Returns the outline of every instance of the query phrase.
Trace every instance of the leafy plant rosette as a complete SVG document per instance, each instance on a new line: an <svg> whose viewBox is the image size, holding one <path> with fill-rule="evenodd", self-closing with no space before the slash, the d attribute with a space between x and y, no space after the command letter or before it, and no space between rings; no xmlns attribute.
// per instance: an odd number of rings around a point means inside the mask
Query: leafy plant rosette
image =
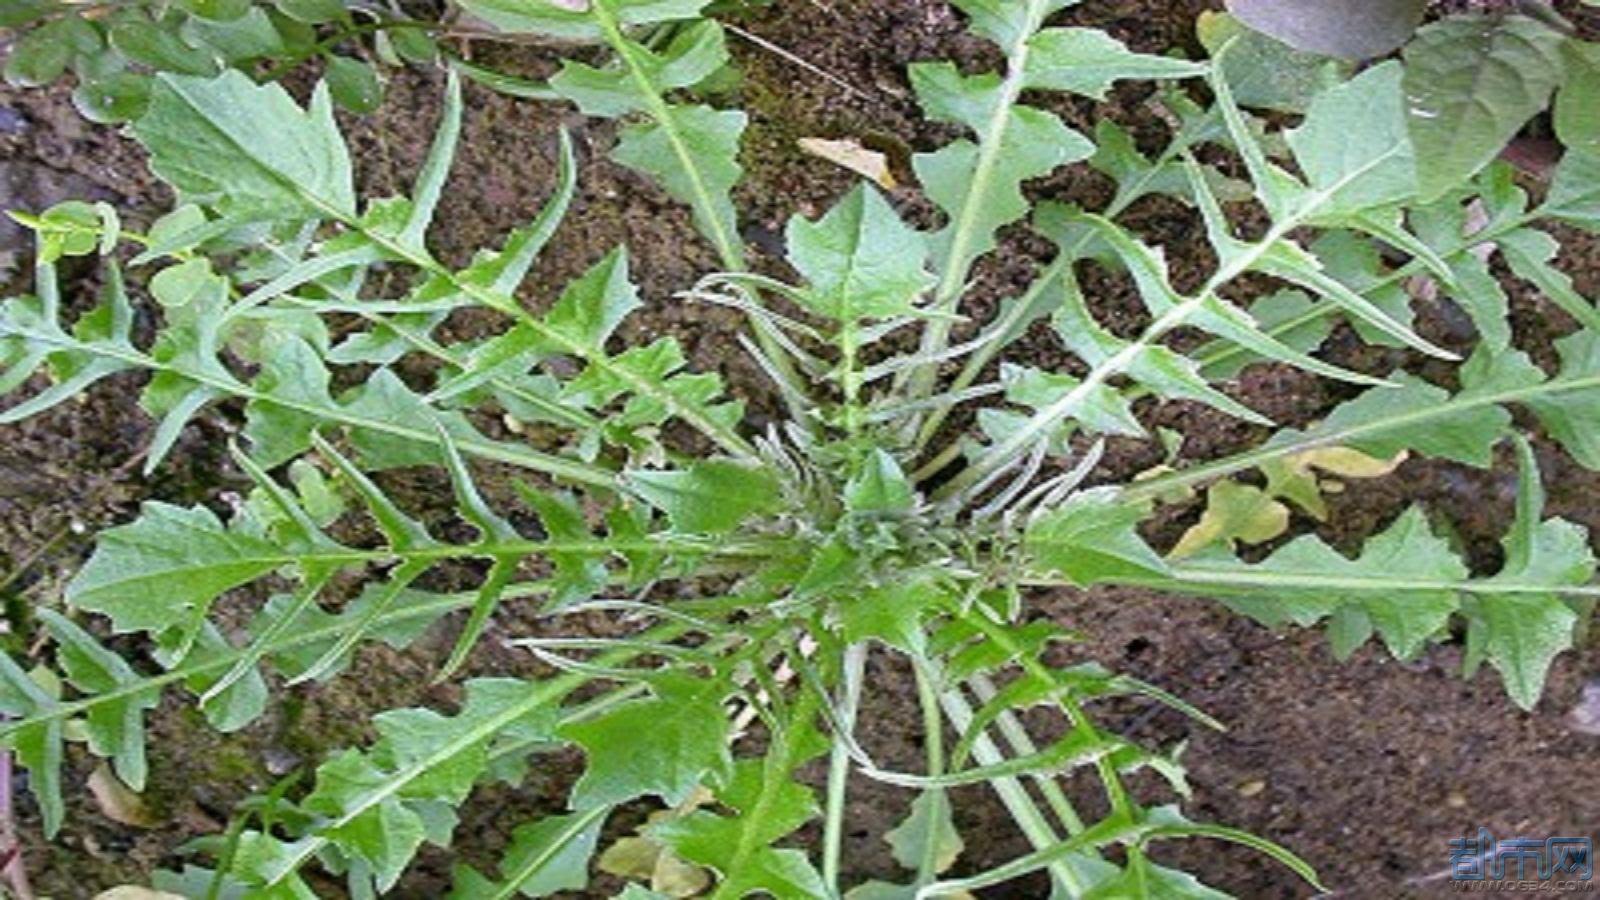
<svg viewBox="0 0 1600 900"><path fill-rule="evenodd" d="M459 269L437 259L427 241L461 130L462 92L451 79L437 138L409 196L359 200L326 84L305 105L240 73L156 76L134 133L181 202L141 234L106 207L72 203L24 220L39 232L34 292L0 305L0 389L19 396L0 416L11 423L55 407L108 377L143 372L142 410L156 420L145 467L159 467L193 416L217 404L243 413L232 460L253 488L226 511L149 502L135 521L105 531L58 609L38 609L49 662L0 657L0 736L25 767L48 833L62 826L61 771L69 742L103 759L136 792L147 780L145 716L167 693L188 692L215 729L234 732L261 718L275 691L336 678L366 643L406 646L435 627L454 633L437 677L461 683L453 709L392 709L374 717L375 741L329 753L307 785L286 784L244 805L228 833L197 845L207 864L156 875L156 887L188 896L311 897L340 877L353 897L392 890L424 844L449 845L476 788L522 781L546 754L575 747L586 762L563 811L519 825L494 872L458 867L455 896L479 898L591 890L596 867L629 880L619 896L950 897L1037 877L1059 897L1221 896L1156 859L1164 842L1203 837L1251 845L1315 884L1312 867L1263 837L1187 818L1180 748L1151 748L1108 729L1097 712L1110 698L1141 697L1218 727L1169 691L1073 658L1077 632L1028 613L1036 591L1119 585L1209 597L1267 624L1323 625L1340 656L1375 639L1400 659L1464 632L1468 671L1488 662L1518 705L1530 709L1599 591L1584 529L1546 516L1527 428L1599 468L1600 315L1552 263L1559 246L1541 222L1600 228L1600 159L1574 147L1537 204L1501 164L1425 198L1401 61L1318 87L1291 128L1241 109L1227 64L1136 54L1099 30L1046 25L1065 0L954 4L1006 60L1002 71L967 74L945 61L914 64L909 78L924 112L968 135L913 159L917 177L946 224L918 231L865 184L785 232L789 279L750 271L732 200L745 113L703 104L693 89L729 64L721 28L692 0L595 0L583 6L472 0L465 7L500 28L604 45L610 61L566 62L549 86L587 114L621 120L612 156L688 206L724 266L668 302L723 303L748 315L743 344L788 416L760 431L714 372L694 371L674 338L625 345L617 327L643 304L619 246L537 312L517 297L568 208L578 173L564 139L558 188L539 217ZM1417 508L1346 556L1309 533L1239 557L1235 545L1278 538L1273 509L1324 513L1319 473L1378 474L1408 453L1488 468L1503 444L1518 461L1521 488L1499 571L1475 574ZM1164 401L1196 402L1270 434L1244 453L1169 466L1129 483L1096 483L1104 440L1147 436L1143 412ZM1038 104L1055 93L1102 99L1118 80L1155 80L1173 129L1152 157L1109 120L1090 139ZM894 659L915 675L925 764L903 771L876 760L871 724L860 720L868 664ZM1353 396L1311 427L1282 429L1225 390L1245 367L1286 366L1346 384ZM896 882L846 883L851 790L868 780L912 795L911 816L886 836L906 873ZM1203 226L1216 265L1192 291L1175 288L1164 255L1117 219L1157 193L1188 203ZM1007 227L1028 227L1060 248L1028 287L983 322L967 318L972 274ZM972 784L992 787L1033 850L987 870L965 863L948 792ZM1496 253L1570 331L1548 372L1513 345ZM511 638L545 668L541 677L459 678L501 610L542 618L540 635ZM1335 327L1397 351L1390 359L1462 360L1447 388L1406 371L1354 372L1317 355ZM454 523L426 525L382 488L386 471L431 466L450 480ZM1107 208L1029 202L1023 182L1081 163L1116 181ZM1148 316L1131 334L1105 327L1079 278L1093 268L1132 282ZM1158 507L1205 487L1209 508L1176 549L1159 554L1138 531ZM1460 306L1479 334L1460 355L1418 335L1415 306ZM56 274L62 258L95 255L105 268L99 301L76 313ZM1034 369L1004 354L1027 331L1052 333L1076 361L1066 371ZM212 613L218 599L249 584L272 596L226 630ZM142 637L152 652L118 655L79 621ZM465 594L428 588L442 567L480 573ZM608 822L654 808L635 836L601 844ZM501 324L473 339L446 325L469 313ZM1258 226L1242 234L1223 200L1254 202Z"/></svg>

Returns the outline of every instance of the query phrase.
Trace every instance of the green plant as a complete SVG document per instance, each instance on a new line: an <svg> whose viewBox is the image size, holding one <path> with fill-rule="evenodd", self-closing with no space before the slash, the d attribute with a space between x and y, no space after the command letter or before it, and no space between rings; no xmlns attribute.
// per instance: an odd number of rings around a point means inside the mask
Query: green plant
<svg viewBox="0 0 1600 900"><path fill-rule="evenodd" d="M1072 658L1077 632L1027 615L1031 591L1119 584L1210 596L1265 623L1325 624L1340 655L1376 637L1402 659L1464 628L1469 669L1487 661L1526 709L1599 591L1583 529L1543 515L1540 477L1512 409L1585 465L1599 469L1600 315L1555 267L1547 218L1600 229L1600 158L1574 149L1537 205L1497 165L1425 202L1399 61L1317 87L1294 128L1255 119L1236 104L1226 66L1135 53L1098 30L1046 26L1065 0L958 0L974 31L1004 52L1004 72L967 75L945 61L914 65L910 79L925 112L971 134L914 160L922 188L947 219L935 232L913 229L875 189L857 186L820 219L793 218L785 236L794 280L749 271L731 199L744 114L679 99L726 62L716 24L696 21L700 0L593 0L585 6L472 0L464 5L500 27L607 43L609 66L569 62L550 87L594 115L625 118L615 155L688 205L725 266L676 298L745 310L756 338L747 343L791 417L755 434L715 373L692 371L675 340L621 347L617 325L642 305L619 247L536 314L516 294L565 213L577 177L567 150L559 189L537 220L458 270L436 259L426 240L459 134L462 96L453 79L436 141L410 195L359 201L325 85L303 109L283 89L238 74L157 76L134 132L184 202L141 234L123 228L112 209L71 203L23 220L39 233L35 292L0 305L0 391L19 391L39 371L49 383L0 413L6 423L52 408L113 374L147 373L141 406L158 421L146 465L159 466L190 418L211 403L243 408L234 461L253 488L228 514L150 502L136 521L106 531L58 610L38 610L53 666L0 657L0 735L27 768L49 833L60 827L63 745L80 740L137 790L147 774L143 717L170 686L189 691L218 730L246 727L283 684L335 678L366 641L405 645L446 617L457 635L438 677L455 678L504 604L535 604L559 636L517 639L551 674L465 680L457 710L391 709L375 717L376 742L329 754L309 787L286 784L246 805L225 837L200 844L211 864L158 875L156 886L194 896L312 897L315 878L343 875L353 897L392 889L424 842L444 845L476 785L522 779L533 756L575 746L587 760L566 811L519 827L496 876L461 867L455 893L476 899L586 889L604 825L619 807L649 803L666 811L601 856L607 870L637 877L699 871L713 897L952 897L1039 873L1067 897L1218 896L1148 852L1174 838L1222 838L1260 849L1315 883L1310 866L1261 837L1191 820L1153 795L1188 794L1178 748L1149 749L1102 726L1095 704L1133 694L1217 724L1165 690ZM1227 525L1247 489L1318 512L1317 468L1355 471L1412 452L1485 467L1508 441L1520 465L1519 506L1498 572L1477 576L1414 508L1349 557L1307 534L1242 560L1230 544L1263 540L1259 528ZM1198 402L1263 429L1253 450L1090 487L1107 436L1146 437L1137 403ZM1314 355L1337 322L1416 358L1459 359L1417 333L1404 283L1420 277L1468 311L1480 334L1450 390L1402 370L1358 373ZM1091 140L1024 98L1064 91L1101 100L1119 79L1161 80L1173 134L1153 159L1109 122ZM906 661L927 723L922 771L886 770L858 719L871 655ZM916 792L911 817L890 835L904 883L843 884L849 789L864 778ZM1282 430L1222 389L1243 367L1290 365L1361 390L1314 427ZM1030 286L983 323L966 319L969 277L1006 228L1024 223L1060 247ZM1192 291L1174 287L1163 254L1116 220L1153 193L1193 206L1217 263ZM947 790L990 784L1035 850L995 869L963 871ZM1576 324L1550 374L1512 345L1507 304L1484 253L1496 252ZM453 488L451 541L395 503L381 473L401 466L442 468ZM1157 505L1205 484L1220 524L1163 557L1138 532ZM1029 203L1023 182L1081 162L1117 183L1107 209ZM1093 267L1132 281L1147 315L1131 334L1106 329L1079 276ZM1071 371L1040 371L1004 355L1031 328L1049 328L1077 360ZM57 262L99 253L104 296L70 317ZM258 582L273 593L235 638L209 616L220 596ZM150 641L155 667L115 654L74 620L75 611ZM476 563L481 586L464 594L429 590L430 571ZM1241 174L1264 216L1242 237L1219 196L1238 197ZM501 327L473 339L441 326L465 310L498 318ZM630 29L685 21L665 48L637 43ZM121 274L127 244L151 302L138 303ZM616 620L603 637L568 622L580 614ZM1021 714L1039 707L1055 717L1048 732ZM635 882L621 897L659 896ZM1265 490L1236 479L1260 469Z"/></svg>
<svg viewBox="0 0 1600 900"><path fill-rule="evenodd" d="M48 84L69 72L75 77L74 103L83 116L97 122L116 123L136 119L145 111L155 74L214 75L227 67L259 72L263 80L276 80L307 60L321 57L331 94L341 106L361 113L373 110L382 102L383 81L372 61L394 65L435 62L440 52L433 35L446 31L445 25L405 17L392 5L331 0L134 0L130 2L79 3L68 0L18 0L0 11L0 27L18 31L4 70L7 81L24 86Z"/></svg>

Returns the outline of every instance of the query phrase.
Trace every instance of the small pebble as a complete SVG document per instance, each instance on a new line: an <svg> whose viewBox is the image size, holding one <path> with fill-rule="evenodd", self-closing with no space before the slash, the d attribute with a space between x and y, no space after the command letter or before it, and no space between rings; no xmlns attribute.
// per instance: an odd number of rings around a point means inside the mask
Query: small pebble
<svg viewBox="0 0 1600 900"><path fill-rule="evenodd" d="M27 119L23 114L14 109L4 106L0 106L0 133L7 134L18 134L27 128Z"/></svg>
<svg viewBox="0 0 1600 900"><path fill-rule="evenodd" d="M1583 689L1580 702L1567 713L1566 722L1570 729L1583 734L1600 735L1600 681L1590 681Z"/></svg>
<svg viewBox="0 0 1600 900"><path fill-rule="evenodd" d="M1450 791L1446 797L1446 805L1451 808L1456 809L1464 808L1467 805L1468 799L1465 794L1459 791Z"/></svg>
<svg viewBox="0 0 1600 900"><path fill-rule="evenodd" d="M280 747L269 747L263 753L264 762L267 770L271 775L280 777L287 774L300 765L304 761L296 754Z"/></svg>
<svg viewBox="0 0 1600 900"><path fill-rule="evenodd" d="M1248 798L1256 796L1262 793L1267 785L1265 780L1255 779L1243 783L1237 788L1237 792L1241 797Z"/></svg>

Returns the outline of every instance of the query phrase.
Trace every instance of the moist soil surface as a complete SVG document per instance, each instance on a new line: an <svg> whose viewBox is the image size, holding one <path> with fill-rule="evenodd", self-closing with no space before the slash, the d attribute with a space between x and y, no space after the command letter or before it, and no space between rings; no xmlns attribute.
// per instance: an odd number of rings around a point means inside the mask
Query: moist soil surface
<svg viewBox="0 0 1600 900"><path fill-rule="evenodd" d="M1187 741L1191 818L1236 826L1278 841L1314 864L1336 896L1445 896L1449 841L1487 828L1497 836L1600 835L1600 737L1575 725L1586 696L1600 704L1600 647L1591 640L1559 659L1540 707L1526 714L1510 704L1493 672L1462 680L1460 642L1441 642L1403 665L1370 646L1341 664L1316 632L1268 629L1204 601L1131 590L1036 593L1031 610L1085 631L1085 643L1055 649L1060 664L1096 660L1179 694L1228 726L1220 733L1143 703L1105 708L1106 723L1152 747ZM888 153L903 183L893 200L923 226L938 222L909 174L908 154L937 147L957 132L919 119L904 73L913 60L954 59L971 71L997 62L946 4L935 0L785 0L738 15L734 23L838 79L826 79L746 40L732 39L744 79L732 92L751 116L739 206L757 265L780 274L781 232L789 215L815 216L852 184L852 176L795 149L799 137L854 138ZM736 315L670 299L717 264L683 209L605 157L615 130L560 105L514 100L469 85L464 143L432 240L442 257L457 264L534 215L554 187L558 129L569 129L581 152L580 196L527 289L536 307L617 243L628 243L649 308L624 326L628 340L675 334L700 368L721 371L761 427L775 410L761 375L738 348ZM406 651L366 648L343 679L281 691L267 717L242 733L223 738L205 728L188 697L169 696L152 718L152 774L141 825L114 822L84 788L94 764L74 751L68 761L69 823L58 839L46 844L24 784L17 812L31 881L41 895L79 898L183 864L182 841L222 829L235 802L342 745L370 737L369 714L398 705L452 706L459 691L429 681L454 632L440 628ZM245 483L224 452L242 417L227 405L205 413L153 475L140 474L153 424L136 409L139 378L116 378L36 419L0 431L0 597L12 612L56 601L100 528L132 518L141 500L222 504ZM29 91L0 88L0 207L36 210L65 198L107 199L143 225L171 200L147 172L142 151L116 130L84 123L61 87ZM1387 478L1353 483L1333 498L1329 521L1295 520L1347 551L1416 503L1455 538L1477 571L1493 572L1516 489L1509 459L1490 472L1414 459ZM582 760L570 754L539 760L521 787L485 789L464 809L455 852L427 851L393 896L441 897L458 860L488 869L516 825L558 807ZM444 89L440 73L395 71L381 112L345 121L366 196L404 191L424 154ZM1068 11L1071 22L1105 28L1140 51L1196 53L1193 18L1211 4L1090 0ZM1192 842L1160 848L1156 856L1240 897L1306 897L1316 892L1267 859L1231 844ZM912 769L922 757L910 673L874 658L865 739L879 761ZM1239 399L1288 425L1308 424L1345 397L1338 389L1282 368L1255 366L1233 388ZM854 880L898 875L882 837L907 811L908 795L864 785L850 810L848 860ZM1260 441L1265 433L1193 406L1172 404L1141 410L1147 421L1181 433L1184 459L1207 459ZM975 788L959 793L954 809L968 842L960 870L987 868L1027 849L991 795ZM1136 206L1126 221L1174 260L1181 288L1210 265L1198 224L1185 208L1157 202ZM1021 289L1052 250L1016 228L978 271L969 314L981 321L998 300ZM1600 480L1542 441L1537 446L1555 513L1600 530ZM1107 105L1039 98L1080 130L1110 116L1149 145L1163 136L1142 88L1119 89ZM471 663L471 674L532 674L537 667L502 639L550 627L527 613L506 609ZM1524 286L1511 283L1519 346L1548 363L1551 340L1572 327ZM1110 185L1080 165L1030 185L1034 197L1103 205ZM1128 283L1102 276L1090 283L1098 312L1113 329L1136 328L1143 315ZM1585 295L1600 295L1600 242L1565 233L1562 265ZM548 75L556 57L551 49L478 45L478 59L511 71ZM1096 479L1123 478L1163 461L1161 452L1130 442L1113 446ZM1329 347L1345 363L1429 371L1407 355L1370 351L1339 333ZM443 483L436 473L393 475L385 483L416 509L436 508ZM0 223L0 279L24 291L25 236ZM1459 348L1472 338L1449 309L1418 310L1428 338ZM1043 331L1022 342L1010 357L1050 369L1069 362ZM1199 513L1189 505L1170 510L1151 528L1150 540L1169 545ZM97 276L87 266L66 272L76 297L90 296ZM988 897L1045 896L1037 881L989 891ZM239 616L263 597L235 597L222 612ZM111 643L137 662L148 650L121 638ZM1600 12L1575 13L1593 38ZM338 883L322 881L318 893L343 897Z"/></svg>

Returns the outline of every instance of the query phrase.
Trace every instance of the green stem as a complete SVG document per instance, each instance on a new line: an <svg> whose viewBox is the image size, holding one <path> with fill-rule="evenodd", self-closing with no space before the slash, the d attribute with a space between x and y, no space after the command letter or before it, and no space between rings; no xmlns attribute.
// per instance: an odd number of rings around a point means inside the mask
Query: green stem
<svg viewBox="0 0 1600 900"><path fill-rule="evenodd" d="M718 204L701 170L698 158L678 128L672 108L652 78L649 67L638 56L633 42L623 33L621 24L609 4L614 0L590 0L590 11L607 43L622 62L644 105L646 114L660 128L689 184L691 203L706 229L724 267L731 272L746 272L748 267L741 239L718 212ZM746 316L762 352L768 357L778 374L794 392L803 395L806 382L799 378L777 340L773 337L769 323L752 313Z"/></svg>
<svg viewBox="0 0 1600 900"><path fill-rule="evenodd" d="M405 244L382 232L368 227L358 218L339 213L330 208L326 211L349 227L361 231L369 240L413 266L448 283L455 289L485 307L503 313L549 342L561 352L569 354L616 378L634 393L660 403L677 417L695 428L727 452L744 459L755 459L755 453L749 444L732 429L716 420L699 408L686 404L663 385L615 363L601 347L591 347L551 328L520 305L514 297L500 295L459 275L434 259L424 250Z"/></svg>
<svg viewBox="0 0 1600 900"><path fill-rule="evenodd" d="M982 237L976 224L983 208L990 203L991 185L1004 158L1005 140L1011 116L1026 84L1026 65L1031 49L1030 40L1042 25L1049 5L1045 0L1012 0L1026 4L1026 21L1016 30L1015 43L1006 49L1007 71L994 96L990 119L981 132L969 182L960 207L949 226L950 243L930 307L938 312L953 313L957 307L971 267L971 248ZM936 383L937 367L931 364L910 370L895 382L896 388L903 388L910 399L917 399L930 395ZM947 348L952 324L948 318L935 318L924 331L919 353L932 357Z"/></svg>
<svg viewBox="0 0 1600 900"><path fill-rule="evenodd" d="M324 849L335 834L406 789L412 782L439 767L448 764L473 747L480 745L542 707L557 704L593 679L588 674L565 672L531 685L524 699L465 728L432 752L399 768L383 783L373 787L347 806L339 816L319 826L315 832L293 843L261 873L269 886L278 885ZM649 630L640 638L647 641L666 641L681 635L688 627L680 623L669 622ZM638 650L620 650L595 657L593 664L597 667L613 667L628 662L640 655Z"/></svg>
<svg viewBox="0 0 1600 900"><path fill-rule="evenodd" d="M652 79L647 65L637 57L634 43L623 33L620 22L610 7L611 0L590 0L590 11L606 42L624 65L649 118L659 126L690 184L691 204L700 215L723 265L731 271L745 271L746 263L741 242L716 212L716 201L701 171L696 157L676 125L671 108Z"/></svg>
<svg viewBox="0 0 1600 900"><path fill-rule="evenodd" d="M1070 835L1076 835L1086 830L1086 825L1055 779L1037 774L1033 780L1045 800ZM1038 747L1025 727L1016 715L1008 710L997 717L996 724L1018 756L1028 756L1038 753ZM987 676L977 675L970 680L972 688L981 701L988 702L998 694L997 688Z"/></svg>
<svg viewBox="0 0 1600 900"><path fill-rule="evenodd" d="M1473 410L1522 402L1553 394L1600 389L1600 374L1570 378L1558 378L1532 385L1452 399L1433 406L1421 406L1393 416L1361 422L1336 430L1319 430L1292 440L1254 449L1222 459L1134 483L1123 489L1118 498L1123 502L1142 503L1174 490L1188 487L1262 465L1267 462L1321 447L1343 445L1383 432L1422 426L1431 421Z"/></svg>
<svg viewBox="0 0 1600 900"><path fill-rule="evenodd" d="M852 320L844 322L839 330L840 366L840 384L843 397L843 422L846 433L852 437L858 436L863 425L864 411L859 403L862 386L862 373L858 365L859 339L857 323Z"/></svg>
<svg viewBox="0 0 1600 900"><path fill-rule="evenodd" d="M354 303L339 311L352 312L367 322L389 328L417 350L453 367L465 370L470 366L449 348L410 328L391 320L369 308L370 304ZM540 410L545 414L574 429L591 429L599 426L589 413L563 405L529 392L524 388L497 375L487 380L487 384ZM26 227L41 232L102 235L102 229L96 227L86 228L70 223L49 223L35 216L13 212L11 216ZM150 248L154 243L146 233L120 227L117 237L141 248ZM317 312L319 308L316 302L285 296L302 308ZM178 250L168 255L182 262L194 258L193 252ZM229 290L237 299L239 289L230 283ZM236 315L236 309L230 309L228 315Z"/></svg>
<svg viewBox="0 0 1600 900"><path fill-rule="evenodd" d="M1466 237L1447 250L1439 252L1439 256L1447 261L1510 233L1526 227L1538 218L1537 213L1528 213L1497 223L1492 223L1482 231ZM1275 337L1320 320L1337 311L1337 307L1332 303L1318 302L1303 312L1272 327L1266 333ZM1250 352L1239 345L1218 340L1201 346L1195 355L1202 368L1215 366ZM1424 274L1427 268L1421 260L1412 259L1360 291L1361 295L1369 295L1394 286L1409 278ZM1147 391L1141 387L1130 392L1130 396L1144 396Z"/></svg>
<svg viewBox="0 0 1600 900"><path fill-rule="evenodd" d="M1466 236L1439 255L1448 260L1523 228L1540 218L1536 210L1492 223L1479 232ZM1266 330L1269 336L1278 337L1339 311L1334 303L1319 302L1297 315ZM1236 344L1217 340L1200 347L1195 356L1202 368L1217 366L1250 352ZM1190 476L1191 470L1142 483L1132 489L1131 496L1143 499L1160 491L1217 476L1213 474ZM1360 291L1364 296L1386 289L1427 271L1423 261L1413 259ZM958 390L972 383L1000 348L986 345L966 365L953 383L953 390ZM914 480L923 481L953 462L962 452L961 442L957 439L917 470ZM1044 284L1061 271L1062 266L1071 264L1087 244L1090 236L1086 235L1072 248L1055 261L1035 283ZM919 436L919 447L929 440L951 409L940 409L925 424ZM1153 172L1182 153L1184 148L1175 140L1164 152ZM1141 385L1128 389L1126 396L1132 401L1149 395L1149 390ZM1124 211L1128 203L1121 202L1108 207L1104 214L1109 220ZM1249 468L1250 463L1242 463L1227 471ZM1028 308L1025 300L1015 307L1020 312ZM1266 452L1263 457L1268 460L1280 454ZM1220 463L1206 469L1222 468Z"/></svg>
<svg viewBox="0 0 1600 900"><path fill-rule="evenodd" d="M1021 782L1015 777L1005 776L989 782L1030 844L1037 852L1061 846L1063 842ZM953 726L959 731L966 731L974 720L974 711L959 689L949 689L940 694L940 703ZM1060 860L1053 860L1049 866L1052 879L1060 890L1072 897L1079 896L1087 887L1079 879L1072 867ZM986 734L972 742L972 755L982 765L994 765L1004 761L1004 755Z"/></svg>
<svg viewBox="0 0 1600 900"><path fill-rule="evenodd" d="M36 715L0 723L0 743L9 740L22 729L83 716L105 704L121 702L155 689L159 689L233 667L250 649L240 647L130 682L107 691L73 701L61 702ZM472 606L477 592L460 592L410 604L384 613L373 622L373 632L380 632L389 627L422 619L437 619L451 612ZM335 622L329 624L284 634L281 641L268 649L269 654L337 639L349 623ZM549 582L528 582L507 588L506 599L545 595L553 587Z"/></svg>
<svg viewBox="0 0 1600 900"><path fill-rule="evenodd" d="M1260 567L1240 563L1231 566L1196 563L1179 563L1171 566L1167 573L1111 579L1106 583L1162 589L1180 594L1202 588L1210 592L1226 594L1253 594L1265 590L1318 592L1328 595L1359 593L1390 595L1412 592L1450 592L1481 596L1517 596L1557 594L1578 597L1600 597L1600 585L1568 585L1499 579L1460 580L1378 576L1339 575L1264 571ZM1060 585L1060 579L1030 578L1025 582L1033 586Z"/></svg>
<svg viewBox="0 0 1600 900"><path fill-rule="evenodd" d="M1085 232L1071 248L1063 251L1035 280L1030 288L1007 313L1003 314L985 330L996 332L996 339L985 343L973 353L949 387L949 392L957 393L973 383L992 359L1011 343L1005 336L1009 331L1018 328L1034 303L1033 294L1046 289L1064 269L1075 264L1092 240L1092 233ZM1121 191L1102 214L1108 220L1117 218L1143 195L1145 187L1184 152L1188 145L1181 134L1171 141L1150 168ZM916 447L921 450L934 436L953 408L936 409L922 425L917 436ZM959 440L935 457L949 463L951 449L961 447ZM925 467L933 472L943 468L943 464L935 466L932 461Z"/></svg>
<svg viewBox="0 0 1600 900"><path fill-rule="evenodd" d="M849 751L844 740L836 737L830 754L824 829L823 879L833 897L841 896L839 881L842 853L844 815L850 765ZM841 726L853 729L858 711L867 647L863 642L846 647L842 661L842 686L839 713ZM806 692L806 696L813 696L816 692Z"/></svg>
<svg viewBox="0 0 1600 900"><path fill-rule="evenodd" d="M965 620L979 630L988 639L1003 649L1020 665L1028 676L1047 686L1055 686L1057 682L1046 665L1023 646L1007 628L989 618L980 608L965 616ZM1096 768L1114 814L1133 821L1134 808L1120 776L1110 759L1102 756L1095 761ZM1088 716L1076 703L1064 700L1059 692L1053 696L1055 704L1075 732L1091 743L1099 743L1099 733Z"/></svg>
<svg viewBox="0 0 1600 900"><path fill-rule="evenodd" d="M515 297L484 286L444 266L424 248L373 225L352 210L341 208L297 181L279 175L280 184L297 195L327 221L336 222L361 235L395 259L433 277L483 307L500 312L542 339L555 352L570 355L617 380L634 394L652 400L734 456L750 461L756 458L753 448L735 431L692 404L688 404L657 381L619 365L600 346L590 346L553 328L521 306ZM236 150L246 158L257 159L257 150L228 135ZM605 3L596 1L592 8L602 10ZM267 171L277 172L272 166L266 166Z"/></svg>
<svg viewBox="0 0 1600 900"><path fill-rule="evenodd" d="M320 420L336 422L348 427L367 430L428 444L438 442L438 433L429 423L411 424L362 416L332 402L327 405L264 393L232 378L159 361L133 348L104 342L83 342L66 335L17 330L6 333L66 350L85 352L123 363L129 367L167 373L212 389L224 395L292 410ZM461 451L481 459L502 462L582 484L613 488L617 485L617 475L609 470L524 447L479 437L457 436L456 441Z"/></svg>
<svg viewBox="0 0 1600 900"><path fill-rule="evenodd" d="M927 775L936 777L945 774L944 721L930 663L925 657L913 656L912 661L914 667L919 702L922 711ZM915 886L919 888L936 880L940 872L938 862L940 833L937 825L948 813L948 794L943 788L932 788L927 792L932 808L928 813L935 825L929 829L919 858Z"/></svg>
<svg viewBox="0 0 1600 900"><path fill-rule="evenodd" d="M936 499L947 499L970 489L1013 462L1047 432L1076 412L1089 397L1112 377L1122 373L1163 337L1187 323L1222 287L1254 268L1280 240L1313 216L1322 204L1361 174L1394 155L1396 149L1322 189L1307 194L1298 207L1273 224L1259 241L1242 247L1225 257L1224 261L1197 292L1170 307L1134 339L1091 369L1071 391L1039 410L1004 439L991 446L934 495Z"/></svg>
<svg viewBox="0 0 1600 900"><path fill-rule="evenodd" d="M521 887L557 858L590 827L595 827L611 813L614 807L607 805L601 805L577 814L576 820L566 826L558 837L525 860L522 866L510 876L488 900L509 900L522 894Z"/></svg>
<svg viewBox="0 0 1600 900"><path fill-rule="evenodd" d="M778 743L764 757L762 787L756 801L741 813L753 823L763 823L771 818L774 805L779 802L784 787L791 782L793 773L800 763L801 735L817 715L820 699L815 692L803 691L794 703L787 727L778 738ZM760 839L761 829L744 827L740 832L737 846L729 864L729 872L741 872L768 845ZM744 887L725 879L713 895L713 900L741 900Z"/></svg>

